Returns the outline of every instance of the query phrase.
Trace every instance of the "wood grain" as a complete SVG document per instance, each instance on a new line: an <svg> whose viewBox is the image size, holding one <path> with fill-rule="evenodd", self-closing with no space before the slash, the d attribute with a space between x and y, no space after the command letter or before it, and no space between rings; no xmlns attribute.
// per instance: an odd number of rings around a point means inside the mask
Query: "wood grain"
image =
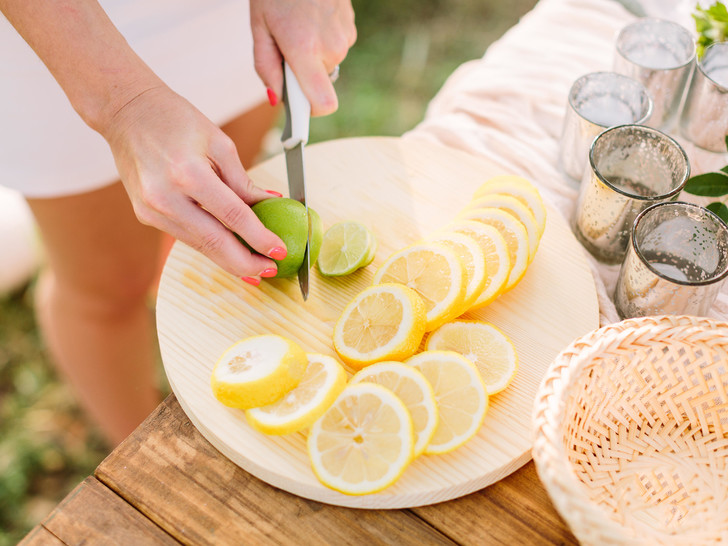
<svg viewBox="0 0 728 546"><path fill-rule="evenodd" d="M226 408L214 399L208 382L214 363L226 348L243 337L263 333L279 333L297 342L308 351L334 355L331 340L333 326L345 304L371 282L373 271L388 255L448 224L482 183L500 171L482 159L434 144L391 138L367 138L333 141L312 146L306 150L308 204L317 210L327 226L341 220L358 220L373 228L380 245L374 264L348 277L324 278L312 270L310 299L303 303L295 280L277 279L254 288L225 273L200 254L177 242L164 269L157 305L157 321L163 363L173 390L191 421L214 446L241 467L270 484L306 498L337 505L370 508L393 508L425 505L463 496L504 478L530 460L532 406L541 378L554 357L572 340L598 326L598 306L593 280L582 250L561 216L551 209L539 251L520 285L486 308L465 316L491 321L513 339L521 360L518 375L506 391L492 398L485 424L475 438L451 454L418 458L392 487L373 495L352 497L327 489L313 476L306 452L304 433L278 437L263 436L248 426L242 412ZM286 179L284 159L279 155L250 171L257 185L285 193Z"/></svg>
<svg viewBox="0 0 728 546"><path fill-rule="evenodd" d="M447 537L408 511L374 510L357 510L317 503L272 487L244 471L220 453L204 439L188 419L172 394L134 433L100 464L96 471L96 477L179 541L188 544L280 544L284 545L319 544L343 545L348 544L454 544Z"/></svg>
<svg viewBox="0 0 728 546"><path fill-rule="evenodd" d="M89 477L76 487L54 510L45 520L24 539L22 545L95 544L173 545L178 543L113 492L93 477Z"/></svg>

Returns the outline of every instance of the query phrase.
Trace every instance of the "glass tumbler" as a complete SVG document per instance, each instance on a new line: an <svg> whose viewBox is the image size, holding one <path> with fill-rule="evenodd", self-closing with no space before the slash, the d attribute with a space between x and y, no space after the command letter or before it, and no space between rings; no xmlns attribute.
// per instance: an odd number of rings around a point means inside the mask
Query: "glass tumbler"
<svg viewBox="0 0 728 546"><path fill-rule="evenodd" d="M621 267L615 292L615 305L621 318L666 314L681 314L705 316L713 304L728 273L728 226L714 213L698 205L680 202L668 202L654 205L646 209L636 218L632 231L629 251Z"/></svg>

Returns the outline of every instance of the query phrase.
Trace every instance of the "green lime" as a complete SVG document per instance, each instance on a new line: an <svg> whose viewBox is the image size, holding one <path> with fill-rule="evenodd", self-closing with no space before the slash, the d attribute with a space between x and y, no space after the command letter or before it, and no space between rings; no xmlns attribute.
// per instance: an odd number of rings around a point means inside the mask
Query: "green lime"
<svg viewBox="0 0 728 546"><path fill-rule="evenodd" d="M285 243L287 250L287 256L282 260L277 260L278 272L276 277L292 277L296 275L303 261L309 221L306 216L306 207L298 201L288 198L271 198L256 203L251 208L261 221L265 227L277 234ZM310 263L314 264L318 256L323 235L323 227L321 219L317 213L310 207L308 208L311 226L310 255Z"/></svg>
<svg viewBox="0 0 728 546"><path fill-rule="evenodd" d="M329 276L340 276L349 274L366 265L373 259L373 253L376 247L376 240L367 227L357 222L345 221L333 225L324 233L317 265L322 275Z"/></svg>

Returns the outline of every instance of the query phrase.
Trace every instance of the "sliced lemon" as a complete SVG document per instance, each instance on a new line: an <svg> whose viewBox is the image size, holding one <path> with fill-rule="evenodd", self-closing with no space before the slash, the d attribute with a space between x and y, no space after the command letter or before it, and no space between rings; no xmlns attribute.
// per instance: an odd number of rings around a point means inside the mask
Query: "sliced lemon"
<svg viewBox="0 0 728 546"><path fill-rule="evenodd" d="M284 395L282 399L269 405L246 410L246 417L252 426L263 433L278 435L294 433L306 429L328 409L347 384L347 375L342 365L333 357L321 354L310 353L306 356L308 363L303 377L298 385Z"/></svg>
<svg viewBox="0 0 728 546"><path fill-rule="evenodd" d="M442 350L453 351L463 355L477 366L483 378L488 394L493 395L505 389L511 382L517 373L518 365L518 357L514 344L500 329L488 322L467 320L457 320L442 326L428 337L426 344L426 350Z"/></svg>
<svg viewBox="0 0 728 546"><path fill-rule="evenodd" d="M411 416L404 403L390 389L371 383L361 383L347 386L327 412L311 427L307 442L309 456L314 473L324 485L345 494L358 495L374 493L387 487L398 479L413 459L414 434Z"/></svg>
<svg viewBox="0 0 728 546"><path fill-rule="evenodd" d="M465 312L473 305L485 288L488 279L486 271L486 262L485 255L479 243L471 236L462 233L450 232L439 232L429 239L453 249L464 267L466 290L460 315Z"/></svg>
<svg viewBox="0 0 728 546"><path fill-rule="evenodd" d="M502 175L491 178L478 188L474 194L473 199L476 199L485 195L493 193L502 193L510 195L518 199L526 205L534 216L539 227L539 239L542 235L546 224L546 208L539 192L535 185L525 178L513 175Z"/></svg>
<svg viewBox="0 0 728 546"><path fill-rule="evenodd" d="M341 276L350 274L364 266L366 261L369 257L370 249L374 243L372 241L374 237L368 228L359 222L347 221L334 224L324 233L318 258L317 266L323 276Z"/></svg>
<svg viewBox="0 0 728 546"><path fill-rule="evenodd" d="M431 441L425 449L424 454L442 454L447 453L461 446L475 435L481 427L489 405L488 395L479 371L473 363L460 354L450 351L424 351L406 360L405 364L412 366L424 375L433 387L438 408L439 422Z"/></svg>
<svg viewBox="0 0 728 546"><path fill-rule="evenodd" d="M425 331L426 319L425 305L420 296L412 289L400 284L385 283L366 288L349 302L334 326L333 339L334 348L344 362L356 369L384 360L400 360L413 354L419 346Z"/></svg>
<svg viewBox="0 0 728 546"><path fill-rule="evenodd" d="M472 220L453 221L445 227L444 231L459 233L470 236L478 242L485 255L486 281L483 289L480 294L470 306L471 309L481 308L492 302L505 288L511 270L509 253L505 239L496 227Z"/></svg>
<svg viewBox="0 0 728 546"><path fill-rule="evenodd" d="M402 400L409 411L412 418L415 436L414 451L414 457L419 456L430 442L438 423L438 411L433 388L422 373L412 367L399 362L378 362L356 373L351 379L349 384L364 382L374 383L387 388L393 392Z"/></svg>
<svg viewBox="0 0 728 546"><path fill-rule="evenodd" d="M270 404L280 399L289 391L297 386L304 374L307 364L306 353L296 343L277 335L261 335L247 338L235 343L223 353L214 366L211 378L211 385L214 396L222 403L227 406L244 409Z"/></svg>
<svg viewBox="0 0 728 546"><path fill-rule="evenodd" d="M492 226L499 230L506 242L511 266L507 282L502 292L508 291L517 285L524 275L529 263L529 250L528 235L525 227L514 215L501 209L492 207L485 207L476 209L461 211L457 217L462 219L478 221Z"/></svg>
<svg viewBox="0 0 728 546"><path fill-rule="evenodd" d="M529 262L531 262L536 254L540 239L540 231L536 219L528 207L515 197L505 194L488 194L471 201L465 208L466 211L476 210L480 208L493 207L503 210L512 214L525 226L528 237L528 244Z"/></svg>
<svg viewBox="0 0 728 546"><path fill-rule="evenodd" d="M422 298L426 307L427 319L426 330L430 331L461 314L466 291L464 267L454 251L444 245L436 243L420 243L408 247L390 256L376 271L373 278L373 284L384 283L398 283L414 289Z"/></svg>

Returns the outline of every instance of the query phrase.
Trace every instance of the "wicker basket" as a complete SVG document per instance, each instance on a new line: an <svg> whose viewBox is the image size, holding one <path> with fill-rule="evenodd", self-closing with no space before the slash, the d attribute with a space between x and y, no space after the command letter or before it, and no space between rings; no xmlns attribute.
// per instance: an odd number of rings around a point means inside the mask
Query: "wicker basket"
<svg viewBox="0 0 728 546"><path fill-rule="evenodd" d="M541 384L535 403L533 456L540 478L559 512L582 544L701 544L728 543L728 324L703 318L680 316L634 318L596 330L572 343L553 362Z"/></svg>

